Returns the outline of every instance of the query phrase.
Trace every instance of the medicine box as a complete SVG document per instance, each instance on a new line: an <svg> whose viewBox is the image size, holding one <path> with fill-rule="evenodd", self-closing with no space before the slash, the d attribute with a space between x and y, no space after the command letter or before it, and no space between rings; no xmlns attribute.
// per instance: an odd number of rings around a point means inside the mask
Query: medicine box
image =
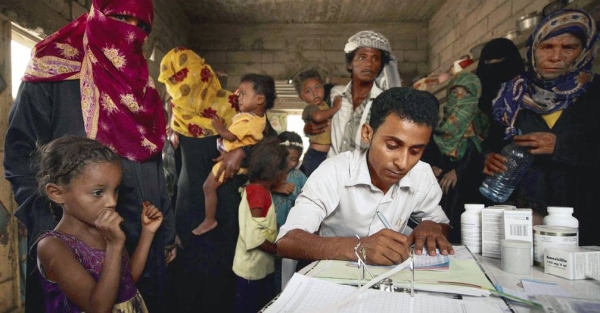
<svg viewBox="0 0 600 313"><path fill-rule="evenodd" d="M482 256L486 257L501 258L501 247L500 243L501 239L504 239L504 229L503 222L505 206L492 206L482 209Z"/></svg>
<svg viewBox="0 0 600 313"><path fill-rule="evenodd" d="M515 240L520 240L530 242L532 243L531 248L531 265L533 265L533 259L534 248L533 250L532 210L528 208L513 208L505 208L504 213L504 239Z"/></svg>
<svg viewBox="0 0 600 313"><path fill-rule="evenodd" d="M581 247L558 248L546 248L544 254L544 271L546 274L550 274L572 280L581 279L585 279L587 275L595 277L600 276L600 246L579 246Z"/></svg>

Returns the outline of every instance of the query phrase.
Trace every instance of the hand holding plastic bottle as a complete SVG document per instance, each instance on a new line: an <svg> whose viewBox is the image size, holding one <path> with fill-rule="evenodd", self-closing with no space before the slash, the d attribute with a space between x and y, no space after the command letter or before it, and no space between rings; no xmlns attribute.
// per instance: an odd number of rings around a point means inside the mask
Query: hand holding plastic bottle
<svg viewBox="0 0 600 313"><path fill-rule="evenodd" d="M553 154L555 149L556 143L556 134L549 132L535 132L522 135L517 135L513 137L514 142L517 146L528 147L531 154Z"/></svg>

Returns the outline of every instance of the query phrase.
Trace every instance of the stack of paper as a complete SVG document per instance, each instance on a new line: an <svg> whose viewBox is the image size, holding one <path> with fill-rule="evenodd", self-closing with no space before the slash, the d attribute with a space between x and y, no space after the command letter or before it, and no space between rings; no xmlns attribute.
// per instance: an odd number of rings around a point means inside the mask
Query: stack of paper
<svg viewBox="0 0 600 313"><path fill-rule="evenodd" d="M425 270L442 271L449 270L450 261L448 256L437 254L436 256L422 255L415 255L414 258L415 266L415 270ZM369 269L373 269L376 268L385 271L389 270L395 267L397 265L388 266L384 266L368 265ZM358 268L358 262L350 261L346 265L350 267ZM402 270L408 271L409 267Z"/></svg>
<svg viewBox="0 0 600 313"><path fill-rule="evenodd" d="M438 253L436 256L431 256L424 254L414 256L415 270L431 270L438 271L449 270L450 262L449 257L442 255Z"/></svg>
<svg viewBox="0 0 600 313"><path fill-rule="evenodd" d="M473 312L500 313L502 301L494 302L480 298L474 298L459 300L425 294L416 294L413 299L408 293L386 292L370 289L358 293L355 287L336 284L312 278L295 273L289 284L279 296L260 312L266 313L285 312L289 313L294 312L374 312L383 313L388 312L469 313Z"/></svg>

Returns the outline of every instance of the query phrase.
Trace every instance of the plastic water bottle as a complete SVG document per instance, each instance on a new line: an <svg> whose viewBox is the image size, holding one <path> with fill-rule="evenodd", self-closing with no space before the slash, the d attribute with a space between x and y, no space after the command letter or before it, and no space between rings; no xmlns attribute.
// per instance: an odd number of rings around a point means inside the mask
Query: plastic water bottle
<svg viewBox="0 0 600 313"><path fill-rule="evenodd" d="M467 246L472 253L481 253L482 237L481 227L482 223L482 211L485 205L481 204L464 204L465 211L461 215L461 244Z"/></svg>
<svg viewBox="0 0 600 313"><path fill-rule="evenodd" d="M513 143L511 143L502 149L501 154L508 160L503 164L508 168L505 172L501 174L496 173L491 176L487 176L482 183L479 189L482 195L497 203L504 203L508 198L522 178L533 160L533 156L529 153L527 148L518 146Z"/></svg>

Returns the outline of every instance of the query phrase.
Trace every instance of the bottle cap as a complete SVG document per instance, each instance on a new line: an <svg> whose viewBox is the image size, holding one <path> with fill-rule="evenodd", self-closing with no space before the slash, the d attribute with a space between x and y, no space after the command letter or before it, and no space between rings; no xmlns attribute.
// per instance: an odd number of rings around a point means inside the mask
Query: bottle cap
<svg viewBox="0 0 600 313"><path fill-rule="evenodd" d="M567 213L572 214L573 212L573 207L566 207L552 206L548 206L547 209L548 213Z"/></svg>
<svg viewBox="0 0 600 313"><path fill-rule="evenodd" d="M527 241L522 240L502 239L501 242L501 246L512 248L522 248L529 249L532 247L532 243Z"/></svg>
<svg viewBox="0 0 600 313"><path fill-rule="evenodd" d="M464 204L464 208L467 209L482 209L484 208L484 204Z"/></svg>

